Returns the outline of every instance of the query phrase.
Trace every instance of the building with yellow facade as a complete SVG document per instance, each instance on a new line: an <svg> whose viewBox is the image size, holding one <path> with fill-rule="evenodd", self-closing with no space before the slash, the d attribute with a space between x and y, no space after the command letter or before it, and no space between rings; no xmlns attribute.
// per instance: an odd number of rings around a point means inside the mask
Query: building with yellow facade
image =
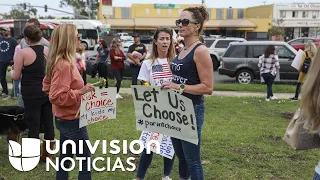
<svg viewBox="0 0 320 180"><path fill-rule="evenodd" d="M112 32L129 32L127 33L137 32L141 34L151 35L158 26L167 26L172 28L176 28L175 23L183 9L193 6L200 6L200 4L191 5L189 4L134 4L130 7L110 7L106 9L101 0L99 8L98 15L99 20L106 24L110 24ZM253 7L243 9L239 8L208 8L207 10L209 14L209 20L204 27L204 33L207 35L220 35L230 37L241 37L249 39L267 39L267 33L272 24L272 19L273 5L267 5L263 6Z"/></svg>

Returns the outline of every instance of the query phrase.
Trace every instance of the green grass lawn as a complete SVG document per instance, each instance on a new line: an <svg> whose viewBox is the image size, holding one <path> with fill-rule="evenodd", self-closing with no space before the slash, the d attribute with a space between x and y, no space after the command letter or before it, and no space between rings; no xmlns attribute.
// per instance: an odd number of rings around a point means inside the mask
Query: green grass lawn
<svg viewBox="0 0 320 180"><path fill-rule="evenodd" d="M305 179L312 179L315 165L320 160L320 152L317 150L305 151L296 151L288 147L281 139L289 122L285 117L290 113L294 112L298 106L298 102L283 101L279 104L278 101L265 102L258 98L205 97L206 108L201 147L201 152L206 180L219 179L223 180L228 179L294 179L298 180ZM127 95L117 103L117 119L97 123L88 126L89 135L91 141L100 140L104 139L109 141L113 139L126 140L130 141L139 138L141 132L137 131L135 127L135 118L133 102L131 96ZM42 163L35 169L29 172L19 172L13 169L8 160L8 148L6 144L5 136L0 136L0 177L4 176L11 180L30 179L34 180L55 179L55 171L45 172L45 163ZM135 178L136 172L123 172L119 169L115 172L93 172L93 179L122 180L129 180ZM163 171L163 161L160 156L155 155L147 174L146 179L160 179ZM179 179L178 176L178 167L176 159L171 177L175 180ZM73 170L70 174L70 179L77 179L77 170ZM9 105L15 101L0 101L0 105ZM121 155L124 165L126 158L133 155ZM99 147L98 152L93 157L103 156ZM139 156L133 156L137 159L134 161L138 164ZM55 138L59 138L57 130ZM102 162L97 165L103 166ZM114 156L111 162L114 163Z"/></svg>
<svg viewBox="0 0 320 180"><path fill-rule="evenodd" d="M261 83L253 83L245 85L237 83L225 83L219 84L221 83L215 83L214 86L213 90L220 91L236 91L255 92L266 92L266 85ZM276 93L294 93L295 91L296 86L294 84L290 84L276 83L273 87L273 91ZM124 88L130 88L131 86L131 79L123 79L122 82L121 87ZM111 87L115 87L116 81L115 79L108 79L110 88ZM94 78L92 78L88 76L87 79L88 83L94 83L98 81L98 79ZM8 76L6 81L11 83L11 80Z"/></svg>
<svg viewBox="0 0 320 180"><path fill-rule="evenodd" d="M266 92L267 90L267 88L265 84L259 83L244 84L232 83L226 83L222 84L214 84L214 88L213 89L217 91L235 91L254 92ZM296 85L292 84L274 84L273 87L273 92L278 93L295 93L296 87Z"/></svg>

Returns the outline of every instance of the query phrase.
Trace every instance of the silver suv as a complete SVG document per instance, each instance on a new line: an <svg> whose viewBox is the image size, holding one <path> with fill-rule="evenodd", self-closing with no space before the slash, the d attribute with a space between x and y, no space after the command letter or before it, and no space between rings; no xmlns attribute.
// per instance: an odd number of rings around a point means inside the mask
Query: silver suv
<svg viewBox="0 0 320 180"><path fill-rule="evenodd" d="M226 75L230 77L235 77L237 81L242 84L247 84L251 82L255 79L260 79L260 71L258 67L259 57L264 54L266 48L270 45L274 45L276 49L275 53L279 56L280 70L280 79L293 79L293 80L298 78L298 73L296 69L291 66L291 64L297 52L295 49L285 42L273 41L246 41L248 42L236 43L230 43L229 47L221 59L221 64L219 68L219 75Z"/></svg>
<svg viewBox="0 0 320 180"><path fill-rule="evenodd" d="M212 37L204 37L205 43L208 49L213 62L214 68L214 70L217 70L220 65L220 59L223 54L224 54L228 47L231 42L241 42L246 41L246 40L242 38L226 37L227 38L219 37L218 38Z"/></svg>

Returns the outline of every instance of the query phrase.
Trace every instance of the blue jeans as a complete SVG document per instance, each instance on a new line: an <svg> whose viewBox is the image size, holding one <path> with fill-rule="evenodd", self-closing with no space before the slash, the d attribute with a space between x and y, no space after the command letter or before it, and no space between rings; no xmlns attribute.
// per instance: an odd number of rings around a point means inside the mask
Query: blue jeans
<svg viewBox="0 0 320 180"><path fill-rule="evenodd" d="M7 96L8 94L8 88L6 78L7 66L8 68L9 64L8 62L0 62L0 80L2 88L2 93L6 94Z"/></svg>
<svg viewBox="0 0 320 180"><path fill-rule="evenodd" d="M267 86L267 98L269 98L273 96L272 87L273 83L275 79L275 75L274 77L271 73L264 73L260 76L262 76Z"/></svg>
<svg viewBox="0 0 320 180"><path fill-rule="evenodd" d="M320 180L320 176L316 171L313 178L313 180Z"/></svg>
<svg viewBox="0 0 320 180"><path fill-rule="evenodd" d="M132 65L130 66L132 78L132 85L138 85L138 79L137 79L139 74L140 68L140 66L136 65Z"/></svg>
<svg viewBox="0 0 320 180"><path fill-rule="evenodd" d="M149 154L146 153L146 149L143 150L145 151L143 151L140 159L139 164L138 170L137 177L138 178L142 180L144 179L148 168L150 165L153 157L153 153L152 152ZM163 157L164 164L163 169L164 167L164 176L170 176L174 162L174 156L173 159L168 159L170 158Z"/></svg>
<svg viewBox="0 0 320 180"><path fill-rule="evenodd" d="M11 90L10 97L14 98L12 97L18 97L19 93L20 95L20 90L19 86L21 79L19 78L18 80L14 80L13 83L13 89Z"/></svg>
<svg viewBox="0 0 320 180"><path fill-rule="evenodd" d="M83 153L79 155L79 140L89 140L88 132L87 131L86 127L83 127L79 129L79 119L71 120L61 120L57 118L55 118L56 127L60 132L60 150L59 163L64 157L69 157L73 158L72 150L70 145L68 146L67 147L66 154L62 154L62 146L63 142L67 140L71 140L75 142L77 148L76 149L76 156L79 157L84 157L87 159L82 161L82 171L79 171L78 180L90 180L92 179L91 175L91 171L88 171L87 163L89 156L91 159L91 153L88 147L84 141L83 144ZM56 180L68 180L68 172L63 170L60 166L60 168L56 173ZM69 168L70 166L70 162L65 160L64 167ZM91 161L90 164L92 163Z"/></svg>
<svg viewBox="0 0 320 180"><path fill-rule="evenodd" d="M202 127L204 120L204 104L203 102L199 104L194 104L194 107L197 124L198 137L199 141L198 145L196 145L186 141L178 139L171 137L176 156L178 157L179 161L179 175L181 180L187 180L190 176L192 180L202 180L204 179L204 175L200 154L200 144Z"/></svg>

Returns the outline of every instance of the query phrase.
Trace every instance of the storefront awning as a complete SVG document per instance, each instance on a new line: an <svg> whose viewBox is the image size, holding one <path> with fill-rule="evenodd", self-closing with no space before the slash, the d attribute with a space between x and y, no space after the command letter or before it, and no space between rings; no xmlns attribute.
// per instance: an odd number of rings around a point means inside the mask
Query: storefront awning
<svg viewBox="0 0 320 180"><path fill-rule="evenodd" d="M149 28L156 28L160 26L164 26L173 28L174 26L175 28L175 20L178 18L136 18L134 19L135 27L138 28L146 27Z"/></svg>
<svg viewBox="0 0 320 180"><path fill-rule="evenodd" d="M110 24L111 28L116 29L120 28L121 29L133 29L135 25L134 22L134 20L132 19L107 19L107 22L105 23Z"/></svg>
<svg viewBox="0 0 320 180"><path fill-rule="evenodd" d="M175 22L177 18L136 18L132 19L108 19L103 21L103 23L106 23L111 25L111 29L138 29L153 30L160 26L164 26L174 28L178 28L175 26ZM240 28L243 30L252 30L257 27L255 24L246 19L232 19L228 20L210 20L204 24L204 29L210 29L229 28Z"/></svg>
<svg viewBox="0 0 320 180"><path fill-rule="evenodd" d="M220 27L223 28L227 28L231 27L236 28L255 28L256 26L255 24L246 19L231 19L233 20L229 19L231 20L221 20Z"/></svg>
<svg viewBox="0 0 320 180"><path fill-rule="evenodd" d="M219 28L221 23L221 20L211 20L207 21L204 25L204 26L206 29L211 28Z"/></svg>

